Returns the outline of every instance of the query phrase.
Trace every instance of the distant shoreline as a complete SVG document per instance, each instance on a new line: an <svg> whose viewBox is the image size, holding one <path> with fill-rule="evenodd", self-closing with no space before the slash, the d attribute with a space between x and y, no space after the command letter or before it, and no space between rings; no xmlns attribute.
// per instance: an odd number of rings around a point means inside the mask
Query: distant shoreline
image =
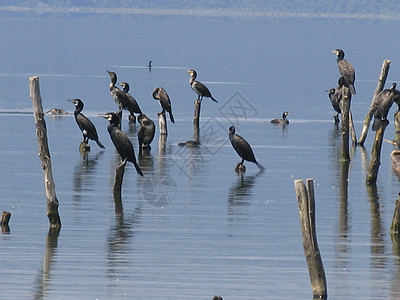
<svg viewBox="0 0 400 300"><path fill-rule="evenodd" d="M8 6L0 6L0 12L18 13L43 15L44 14L57 14L66 15L75 14L80 15L84 14L129 15L152 15L175 16L211 17L233 17L256 18L323 18L346 19L384 20L387 21L396 20L400 20L400 15L374 14L356 14L334 13L320 13L298 12L270 11L262 11L231 9L204 9L200 10L186 9L172 9L128 8L101 8L79 7L51 7L43 5L32 7Z"/></svg>

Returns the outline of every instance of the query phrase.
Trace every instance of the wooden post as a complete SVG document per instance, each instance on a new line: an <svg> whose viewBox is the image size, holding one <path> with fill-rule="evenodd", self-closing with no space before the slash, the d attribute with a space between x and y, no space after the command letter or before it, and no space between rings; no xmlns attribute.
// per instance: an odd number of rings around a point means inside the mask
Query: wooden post
<svg viewBox="0 0 400 300"><path fill-rule="evenodd" d="M125 170L125 167L126 163L124 163L122 164L117 166L116 170L114 186L113 188L113 192L114 198L120 198L121 200L121 195L123 179Z"/></svg>
<svg viewBox="0 0 400 300"><path fill-rule="evenodd" d="M346 161L350 161L349 146L349 132L350 116L350 112L351 94L349 88L343 85L342 90L342 101L340 101L342 116L342 123L341 127L342 133L342 154L341 159Z"/></svg>
<svg viewBox="0 0 400 300"><path fill-rule="evenodd" d="M321 257L318 246L315 228L315 203L313 183L313 179L307 179L307 184L308 190L302 180L295 180L295 188L298 201L300 220L302 232L304 251L308 267L312 289L313 296L318 298L327 299L327 294L326 279Z"/></svg>
<svg viewBox="0 0 400 300"><path fill-rule="evenodd" d="M200 116L201 104L201 100L196 99L194 102L194 118L193 122L198 124L199 122Z"/></svg>
<svg viewBox="0 0 400 300"><path fill-rule="evenodd" d="M165 111L161 113L158 113L158 119L159 125L160 135L164 135L167 136L167 124L166 120Z"/></svg>
<svg viewBox="0 0 400 300"><path fill-rule="evenodd" d="M36 126L36 130L39 150L38 151L41 162L44 175L44 180L47 202L47 216L50 223L50 227L59 228L61 227L61 222L58 210L59 202L56 195L55 184L53 178L50 154L48 144L46 124L42 105L42 99L40 93L39 80L39 76L29 77L30 85L30 98L32 99L34 115Z"/></svg>
<svg viewBox="0 0 400 300"><path fill-rule="evenodd" d="M400 111L397 111L394 115L395 132L395 140L400 140Z"/></svg>
<svg viewBox="0 0 400 300"><path fill-rule="evenodd" d="M353 145L357 145L357 141L355 128L354 126L352 114L350 108L349 111L349 126L351 135L352 143Z"/></svg>
<svg viewBox="0 0 400 300"><path fill-rule="evenodd" d="M374 106L376 99L381 91L383 90L388 74L390 67L390 65L391 61L386 59L383 62L380 73L377 86L375 90L374 94L369 111L368 111L364 121L363 126L362 132L360 138L358 142L358 145L363 146L368 133L369 127L374 111Z"/></svg>
<svg viewBox="0 0 400 300"><path fill-rule="evenodd" d="M9 234L10 232L9 221L11 217L11 213L7 211L3 211L1 217L0 224L2 231L3 234Z"/></svg>
<svg viewBox="0 0 400 300"><path fill-rule="evenodd" d="M395 206L394 213L391 225L390 232L392 235L394 234L398 235L400 232L400 195L399 193L399 197L396 201Z"/></svg>
<svg viewBox="0 0 400 300"><path fill-rule="evenodd" d="M366 183L369 184L375 184L376 182L380 164L380 157L382 144L384 135L385 129L389 122L386 119L382 124L380 128L376 131L375 138L371 154L371 158L370 162L369 169L366 179Z"/></svg>

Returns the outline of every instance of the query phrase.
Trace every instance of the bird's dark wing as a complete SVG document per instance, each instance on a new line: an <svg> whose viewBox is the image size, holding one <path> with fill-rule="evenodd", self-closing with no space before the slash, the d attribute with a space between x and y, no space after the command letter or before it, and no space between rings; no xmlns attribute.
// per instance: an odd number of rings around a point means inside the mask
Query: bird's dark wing
<svg viewBox="0 0 400 300"><path fill-rule="evenodd" d="M202 96L207 97L211 97L211 94L209 90L205 85L198 81L194 81L192 85L192 89L197 93Z"/></svg>
<svg viewBox="0 0 400 300"><path fill-rule="evenodd" d="M98 135L96 129L94 125L87 117L82 114L78 114L76 117L76 121L82 132L85 131L86 131L86 136L93 140L98 140Z"/></svg>

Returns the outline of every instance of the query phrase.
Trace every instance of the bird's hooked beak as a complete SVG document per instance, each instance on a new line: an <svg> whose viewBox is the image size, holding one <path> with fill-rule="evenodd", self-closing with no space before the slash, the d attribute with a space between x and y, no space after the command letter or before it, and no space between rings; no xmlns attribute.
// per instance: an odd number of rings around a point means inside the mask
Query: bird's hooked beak
<svg viewBox="0 0 400 300"><path fill-rule="evenodd" d="M338 51L336 50L334 50L330 51L336 55L338 55Z"/></svg>
<svg viewBox="0 0 400 300"><path fill-rule="evenodd" d="M108 120L110 120L110 115L107 113L101 113L103 114L99 114L98 116L104 118Z"/></svg>
<svg viewBox="0 0 400 300"><path fill-rule="evenodd" d="M75 106L77 104L76 100L72 99L68 99L70 100L67 100L67 102L70 102L74 104Z"/></svg>

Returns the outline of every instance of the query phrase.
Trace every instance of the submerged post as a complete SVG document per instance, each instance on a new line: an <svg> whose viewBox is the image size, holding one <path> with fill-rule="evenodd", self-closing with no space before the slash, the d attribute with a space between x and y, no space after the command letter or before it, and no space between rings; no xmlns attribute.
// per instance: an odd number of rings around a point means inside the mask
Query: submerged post
<svg viewBox="0 0 400 300"><path fill-rule="evenodd" d="M158 113L158 119L159 125L160 135L164 135L167 136L167 124L166 120L165 111L161 112L163 113Z"/></svg>
<svg viewBox="0 0 400 300"><path fill-rule="evenodd" d="M48 145L46 123L44 119L44 114L42 104L42 99L40 93L39 80L39 76L29 77L30 87L30 96L33 106L34 117L36 125L36 131L38 143L38 153L41 161L44 178L44 182L47 201L47 216L49 220L51 228L61 228L61 220L58 212L59 202L56 195L55 187L55 183L53 179L52 168L49 148Z"/></svg>
<svg viewBox="0 0 400 300"><path fill-rule="evenodd" d="M316 297L326 299L327 295L326 278L318 245L315 227L315 203L313 183L313 179L307 179L307 189L302 180L295 180L295 188L298 201L300 220L302 232L304 252L308 266L313 296Z"/></svg>
<svg viewBox="0 0 400 300"><path fill-rule="evenodd" d="M391 225L390 231L391 235L398 235L400 232L400 195L399 193L399 198L396 200L394 213Z"/></svg>
<svg viewBox="0 0 400 300"><path fill-rule="evenodd" d="M367 173L366 182L368 184L375 184L376 182L380 164L380 157L382 145L385 129L389 122L386 120L381 122L381 126L380 127L376 132L374 142L371 153L371 157L368 174Z"/></svg>
<svg viewBox="0 0 400 300"><path fill-rule="evenodd" d="M11 217L11 213L7 211L3 211L1 217L0 224L2 231L3 234L7 234L11 232L10 231L9 222Z"/></svg>
<svg viewBox="0 0 400 300"><path fill-rule="evenodd" d="M342 132L342 154L341 159L346 161L350 161L349 147L349 143L350 113L351 94L349 89L347 86L343 86L342 89L342 101L340 101L342 116L342 124L341 128Z"/></svg>
<svg viewBox="0 0 400 300"><path fill-rule="evenodd" d="M199 123L200 115L201 104L201 100L197 99L196 99L194 103L194 118L193 122L196 124L198 124Z"/></svg>
<svg viewBox="0 0 400 300"><path fill-rule="evenodd" d="M369 111L367 112L363 125L362 133L358 142L358 145L363 146L366 138L371 120L374 112L374 108L376 100L379 94L383 89L387 78L390 67L390 65L391 61L386 59L383 62L380 73L377 86L375 90L374 94Z"/></svg>

